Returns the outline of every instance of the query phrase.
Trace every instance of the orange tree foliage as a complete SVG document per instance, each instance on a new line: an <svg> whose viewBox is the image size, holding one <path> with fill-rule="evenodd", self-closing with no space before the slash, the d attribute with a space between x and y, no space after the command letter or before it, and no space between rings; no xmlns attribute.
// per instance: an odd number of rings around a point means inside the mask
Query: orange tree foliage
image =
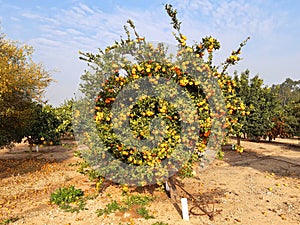
<svg viewBox="0 0 300 225"><path fill-rule="evenodd" d="M62 123L56 113L56 109L49 105L36 104L35 106L32 106L32 117L29 123L29 127L26 131L26 140L29 144L30 148L32 148L33 144L48 145L56 145L60 143L60 133L58 128Z"/></svg>
<svg viewBox="0 0 300 225"><path fill-rule="evenodd" d="M211 136L212 118L216 115L225 116L220 125L227 135L239 133L241 129L240 119L246 115L245 106L241 99L236 96L236 83L226 72L228 67L237 63L240 59L239 55L247 40L241 44L239 48L230 55L220 67L213 66L212 61L214 52L220 48L220 43L211 36L203 38L201 42L188 46L187 37L180 32L180 23L176 16L177 12L170 5L166 5L166 10L172 21L173 27L178 32L173 34L178 42L177 60L175 63L168 60L164 44L160 44L155 47L144 38L139 36L132 21L127 21L136 36L132 39L126 26L127 39L107 47L104 51L100 50L100 54L82 53L81 59L88 61L95 74L88 71L82 76L81 92L88 96L94 98L93 102L87 103L94 105L94 116L100 139L105 143L105 148L101 149L91 149L88 157L92 165L97 166L96 158L100 157L105 160L107 151L122 162L136 166L136 172L142 166L155 167L162 164L164 160L172 157L177 145L185 141L185 137L181 135L180 124L182 119L174 105L162 98L150 96L140 96L136 102L129 95L127 100L132 106L128 113L118 115L121 126L123 118L129 118L129 128L127 132L131 133L136 141L148 140L152 138L151 133L160 134L163 138L151 149L140 149L121 142L114 133L112 121L113 117L111 112L113 105L122 89L142 78L148 77L151 84L158 84L160 78L173 81L185 91L191 100L191 104L195 107L199 118L197 122L200 129L197 137L195 150L190 159L181 166L180 170L183 175L192 175L192 164L199 161ZM202 66L194 68L196 73L207 72L207 76L212 76L216 82L212 84L208 79L202 78L201 83L187 72L193 65L192 61L182 56L191 54L196 61L202 62ZM214 90L214 85L219 87L224 97L224 109L221 104L213 106L216 114L212 112L210 101L218 95ZM137 57L131 62L121 57L120 49L126 49L128 53L137 52ZM158 118L162 119L161 130L151 130L150 122ZM157 176L163 176L162 171L158 169L151 171L147 170L145 178L152 172ZM93 135L86 133L79 134L92 144ZM75 110L75 117L80 117L83 111ZM106 166L98 165L99 172L107 173L102 169ZM99 90L96 97L91 90ZM103 150L104 154L96 153ZM110 170L118 171L117 167ZM144 185L145 181L138 184ZM219 157L223 152L219 151ZM154 60L159 57L160 61ZM170 164L165 166L169 168ZM141 180L141 177L135 179Z"/></svg>
<svg viewBox="0 0 300 225"><path fill-rule="evenodd" d="M282 123L277 124L278 127L276 131L278 135L282 137L289 136L299 136L300 134L300 96L300 80L293 80L287 77L284 82L280 84L274 85L272 87L273 92L277 95L278 100L280 101L280 105L282 110L282 114L274 118L275 123L277 121L282 122ZM273 137L277 137L274 134ZM281 128L279 131L279 126Z"/></svg>
<svg viewBox="0 0 300 225"><path fill-rule="evenodd" d="M244 136L251 139L258 140L261 138L269 138L269 142L277 137L291 137L297 134L297 117L297 112L299 112L299 107L297 111L297 99L300 99L299 85L300 81L294 81L288 78L282 84L274 85L271 87L266 86L261 78L257 75L250 79L250 71L246 70L244 73L243 71L239 77L236 72L234 79L238 86L237 93L243 100L246 106L246 109L250 114L242 120L243 125L242 132Z"/></svg>
<svg viewBox="0 0 300 225"><path fill-rule="evenodd" d="M48 73L44 69L42 65L33 62L32 57L33 49L26 45L19 46L17 42L11 41L5 38L3 34L0 37L0 146L6 145L12 142L18 142L23 138L28 127L28 123L31 119L32 115L32 111L33 101L41 101L45 89L49 84L51 80Z"/></svg>

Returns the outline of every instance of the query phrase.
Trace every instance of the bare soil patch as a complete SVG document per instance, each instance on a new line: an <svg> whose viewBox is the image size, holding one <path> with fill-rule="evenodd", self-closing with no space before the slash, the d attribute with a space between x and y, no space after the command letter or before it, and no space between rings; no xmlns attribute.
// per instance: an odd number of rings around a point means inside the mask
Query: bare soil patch
<svg viewBox="0 0 300 225"><path fill-rule="evenodd" d="M175 202L166 193L151 187L146 189L130 188L131 194L141 193L156 196L156 200L147 207L155 219L145 220L139 216L134 208L128 211L109 214L98 217L96 210L104 207L109 203L115 200L120 202L123 198L121 188L115 185L108 186L103 193L96 197L87 201L86 210L75 213L65 212L56 206L49 203L50 195L53 191L60 187L72 185L83 190L86 195L95 196L96 192L94 184L86 177L76 171L77 166L69 166L81 160L73 155L77 145L72 141L65 141L64 146L41 147L39 152L28 153L29 147L24 144L19 145L12 151L5 149L0 150L0 223L11 219L18 218L13 224L84 224L141 224L150 225L156 222L161 221L170 225L183 224L202 224L213 225L234 224L253 225L262 224L287 225L300 224L300 147L298 139L276 139L276 143L242 141L245 150L242 154L232 151L229 145L224 147L225 155L223 160L216 160L204 170L198 170L195 178L174 181L176 185ZM190 212L190 221L183 221L180 214L181 208L180 197L188 197Z"/></svg>

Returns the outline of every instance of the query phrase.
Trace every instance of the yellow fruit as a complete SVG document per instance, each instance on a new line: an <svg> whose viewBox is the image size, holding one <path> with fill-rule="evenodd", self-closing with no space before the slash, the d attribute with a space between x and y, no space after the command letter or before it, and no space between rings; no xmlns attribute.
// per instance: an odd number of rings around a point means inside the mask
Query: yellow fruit
<svg viewBox="0 0 300 225"><path fill-rule="evenodd" d="M130 189L126 186L125 185L122 189L123 192L128 192L129 190Z"/></svg>
<svg viewBox="0 0 300 225"><path fill-rule="evenodd" d="M154 115L154 112L150 111L147 111L146 114L147 116L151 116Z"/></svg>
<svg viewBox="0 0 300 225"><path fill-rule="evenodd" d="M181 39L185 40L183 41L187 40L187 37L186 36L181 34Z"/></svg>
<svg viewBox="0 0 300 225"><path fill-rule="evenodd" d="M100 190L101 184L102 183L98 182L96 184L96 190Z"/></svg>

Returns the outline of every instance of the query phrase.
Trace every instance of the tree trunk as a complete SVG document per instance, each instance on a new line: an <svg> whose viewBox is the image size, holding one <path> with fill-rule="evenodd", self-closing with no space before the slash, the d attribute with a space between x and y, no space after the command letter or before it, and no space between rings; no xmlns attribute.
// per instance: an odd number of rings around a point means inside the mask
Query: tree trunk
<svg viewBox="0 0 300 225"><path fill-rule="evenodd" d="M241 139L240 135L237 135L237 146L241 146Z"/></svg>
<svg viewBox="0 0 300 225"><path fill-rule="evenodd" d="M267 141L271 142L272 141L272 137L270 136L269 135L269 140Z"/></svg>

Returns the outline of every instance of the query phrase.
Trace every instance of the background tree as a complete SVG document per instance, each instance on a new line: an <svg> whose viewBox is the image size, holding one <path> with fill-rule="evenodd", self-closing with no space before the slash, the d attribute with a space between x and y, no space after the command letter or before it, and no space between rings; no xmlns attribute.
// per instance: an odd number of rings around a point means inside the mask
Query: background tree
<svg viewBox="0 0 300 225"><path fill-rule="evenodd" d="M57 118L60 122L59 127L58 125L57 131L62 135L69 135L73 136L73 109L74 99L68 99L70 100L66 100L63 104L56 108L55 109L55 113Z"/></svg>
<svg viewBox="0 0 300 225"><path fill-rule="evenodd" d="M282 126L282 132L281 136L289 136L300 135L300 118L299 114L300 104L300 80L296 81L293 80L289 78L288 78L282 83L277 85L273 85L272 88L273 92L276 93L280 102L283 112L281 116Z"/></svg>
<svg viewBox="0 0 300 225"><path fill-rule="evenodd" d="M293 129L293 134L299 137L300 135L300 96L298 99L298 100L293 101L291 104L291 112L290 110L292 117L293 115L293 119L295 122L291 125ZM298 95L299 96L299 92Z"/></svg>
<svg viewBox="0 0 300 225"><path fill-rule="evenodd" d="M277 85L273 85L272 88L277 90L278 94L278 99L279 97L280 102L283 107L289 104L289 102L299 100L300 96L300 80L296 81L293 80L289 78L285 78L287 79L282 83Z"/></svg>
<svg viewBox="0 0 300 225"><path fill-rule="evenodd" d="M274 125L274 117L278 116L281 112L281 108L278 100L274 92L268 87L263 85L263 80L257 75L250 79L249 76L250 72L251 71L247 70L240 75L240 78L236 73L234 78L237 83L237 93L243 100L247 109L245 110L249 112L249 114L243 121L242 133L249 138L258 140L259 138L264 137L271 131Z"/></svg>
<svg viewBox="0 0 300 225"><path fill-rule="evenodd" d="M29 120L29 125L25 133L25 135L30 146L31 149L34 144L38 145L40 144L47 145L54 145L60 143L60 133L58 127L60 126L61 122L57 116L55 108L50 105L44 105L36 103L32 105L32 110L31 114L33 117Z"/></svg>
<svg viewBox="0 0 300 225"><path fill-rule="evenodd" d="M6 39L5 35L1 33L0 38L0 146L4 146L9 144L12 142L20 142L24 136L32 118L32 105L34 101L41 101L46 87L48 86L51 81L49 74L43 67L41 64L34 63L32 59L33 49L26 45L20 46L17 42Z"/></svg>

